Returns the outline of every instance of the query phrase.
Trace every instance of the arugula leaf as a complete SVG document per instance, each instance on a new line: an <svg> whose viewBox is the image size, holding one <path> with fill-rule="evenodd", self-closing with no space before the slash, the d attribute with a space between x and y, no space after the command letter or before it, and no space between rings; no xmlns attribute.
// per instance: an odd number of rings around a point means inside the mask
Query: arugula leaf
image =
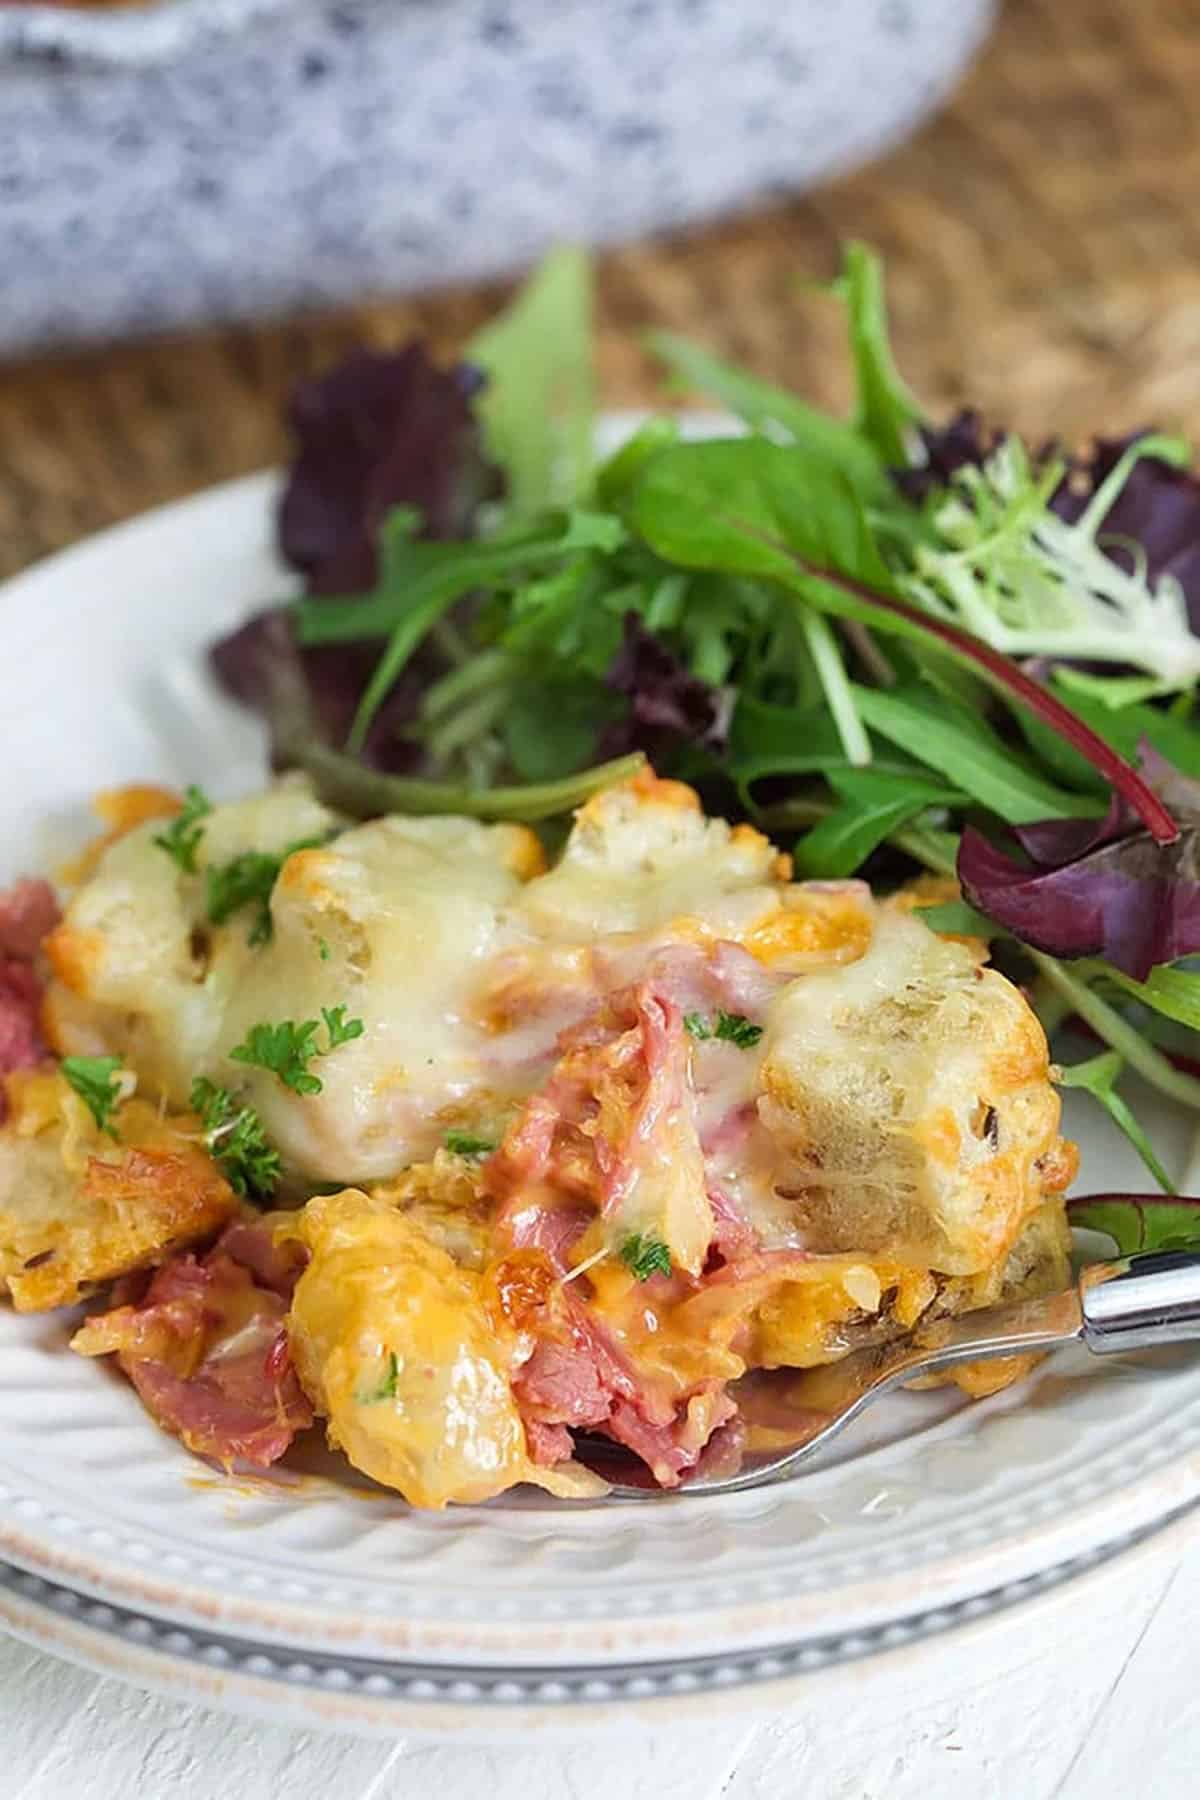
<svg viewBox="0 0 1200 1800"><path fill-rule="evenodd" d="M1113 711L1119 711L1126 707L1171 691L1170 686L1165 686L1157 677L1111 676L1099 676L1064 664L1056 669L1055 678L1059 687L1067 689L1071 695L1082 695Z"/></svg>
<svg viewBox="0 0 1200 1800"><path fill-rule="evenodd" d="M564 556L593 549L614 552L626 538L621 521L613 514L573 507L512 528L486 541L409 542L405 534L394 540L401 555L385 558L375 590L357 597L306 598L292 608L300 643L308 647L386 637L400 630L415 643L450 605L467 593L517 581L534 572L555 567Z"/></svg>
<svg viewBox="0 0 1200 1800"><path fill-rule="evenodd" d="M190 784L185 791L184 806L163 831L153 837L153 843L167 853L185 873L196 873L196 854L204 833L203 821L213 810L212 804L201 788Z"/></svg>
<svg viewBox="0 0 1200 1800"><path fill-rule="evenodd" d="M1132 1144L1164 1192L1175 1194L1175 1186L1156 1155L1144 1130L1127 1104L1114 1089L1123 1067L1123 1059L1117 1051L1110 1050L1079 1064L1060 1068L1055 1079L1059 1086L1087 1091L1103 1106L1118 1127Z"/></svg>
<svg viewBox="0 0 1200 1800"><path fill-rule="evenodd" d="M98 1128L119 1142L119 1135L111 1121L111 1115L123 1096L119 1074L122 1068L122 1059L117 1056L66 1056L58 1064L62 1074L88 1108Z"/></svg>
<svg viewBox="0 0 1200 1800"><path fill-rule="evenodd" d="M915 909L915 916L922 920L931 930L943 935L980 937L990 941L1005 934L1000 926L963 900L956 900L929 907Z"/></svg>
<svg viewBox="0 0 1200 1800"><path fill-rule="evenodd" d="M1068 1219L1072 1226L1104 1233L1112 1239L1119 1254L1181 1249L1194 1250L1200 1247L1200 1200L1185 1197L1163 1200L1138 1196L1123 1196L1102 1200L1083 1196L1067 1202Z"/></svg>
<svg viewBox="0 0 1200 1800"><path fill-rule="evenodd" d="M1089 809L1079 796L1054 787L990 732L984 723L944 701L933 707L920 690L855 688L855 697L861 714L870 727L930 767L950 774L955 784L1008 823L1021 824L1053 817L1073 819Z"/></svg>
<svg viewBox="0 0 1200 1800"><path fill-rule="evenodd" d="M640 1283L657 1274L670 1275L672 1266L670 1252L666 1244L650 1234L633 1233L626 1237L619 1246L618 1255Z"/></svg>
<svg viewBox="0 0 1200 1800"><path fill-rule="evenodd" d="M865 509L869 494L853 474L796 446L783 446L759 437L683 442L652 459L632 496L632 525L658 555L683 567L710 569L775 581L831 611L881 624L878 612L802 568L796 558L845 574L888 595L896 588L871 534ZM897 628L922 636L921 623L897 622Z"/></svg>
<svg viewBox="0 0 1200 1800"><path fill-rule="evenodd" d="M395 1352L386 1352L384 1374L373 1386L357 1389L354 1396L355 1403L361 1405L373 1405L396 1397L400 1372L399 1360Z"/></svg>
<svg viewBox="0 0 1200 1800"><path fill-rule="evenodd" d="M467 1158L481 1158L494 1152L497 1146L494 1142L465 1131L451 1129L447 1131L444 1138L445 1147L454 1154Z"/></svg>
<svg viewBox="0 0 1200 1800"><path fill-rule="evenodd" d="M601 465L596 473L595 498L600 505L616 508L621 505L650 458L661 450L679 441L679 422L671 416L656 416L645 420Z"/></svg>
<svg viewBox="0 0 1200 1800"><path fill-rule="evenodd" d="M1145 781L1073 713L1007 657L946 618L922 614L919 607L899 596L872 536L862 501L842 475L800 454L756 438L682 444L652 460L634 495L632 521L656 552L687 567L708 568L770 580L822 610L924 643L930 639L970 665L992 685L1057 727L1106 774L1160 843L1171 843L1179 833L1173 818ZM1046 791L1046 785L1027 773L1025 787ZM890 697L871 689L876 702Z"/></svg>
<svg viewBox="0 0 1200 1800"><path fill-rule="evenodd" d="M837 727L825 707L784 707L746 694L744 687L734 709L725 764L735 783L742 805L754 815L762 812L753 786L767 778L784 775L826 774L846 768L846 756ZM885 744L872 745L871 773L894 774L902 778L928 780L920 764Z"/></svg>
<svg viewBox="0 0 1200 1800"><path fill-rule="evenodd" d="M1142 704L1133 704L1116 711L1080 691L1067 691L1066 695L1073 711L1101 737L1129 760L1135 760L1143 738L1182 773L1200 779L1200 734L1191 720L1178 718L1168 711ZM1065 687L1057 670L1051 683L1060 692Z"/></svg>
<svg viewBox="0 0 1200 1800"><path fill-rule="evenodd" d="M790 443L817 456L825 466L841 469L854 488L873 502L895 506L896 497L885 463L874 444L851 425L834 419L789 392L750 375L670 332L658 330L646 334L647 347L685 386L703 391L768 439Z"/></svg>
<svg viewBox="0 0 1200 1800"><path fill-rule="evenodd" d="M930 807L959 805L966 797L959 791L918 774L914 776L872 768L868 770L830 769L827 778L844 805L814 826L795 846L796 870L810 879L839 879L852 875L869 855L895 831Z"/></svg>
<svg viewBox="0 0 1200 1800"><path fill-rule="evenodd" d="M526 518L553 504L584 498L591 487L594 432L595 386L592 344L592 275L589 257L580 249L561 247L548 255L505 312L478 333L468 346L467 359L488 374L488 384L475 403L487 450L507 475L509 517Z"/></svg>
<svg viewBox="0 0 1200 1800"><path fill-rule="evenodd" d="M763 1028L753 1023L743 1015L720 1010L713 1019L699 1012L691 1012L684 1015L684 1027L692 1037L700 1041L714 1040L725 1041L743 1049L751 1048L758 1043L763 1034Z"/></svg>
<svg viewBox="0 0 1200 1800"><path fill-rule="evenodd" d="M311 646L387 635L388 641L360 700L348 741L350 751L360 751L376 712L419 644L456 601L471 592L579 562L581 553L596 549L610 555L626 538L621 521L611 515L578 509L552 518L535 529L523 529L484 544L422 544L419 568L410 568L399 582L385 569L375 593L355 602L306 599L294 609L300 643Z"/></svg>
<svg viewBox="0 0 1200 1800"><path fill-rule="evenodd" d="M547 780L563 769L585 764L605 727L617 721L622 710L620 699L598 679L559 668L541 679L532 676L510 695L500 725L508 755L517 773L527 781Z"/></svg>
<svg viewBox="0 0 1200 1800"><path fill-rule="evenodd" d="M273 1197L281 1176L281 1159L278 1151L269 1143L258 1114L248 1106L239 1106L228 1090L201 1076L193 1081L190 1096L191 1109L200 1115L207 1148L237 1195L263 1203Z"/></svg>
<svg viewBox="0 0 1200 1800"><path fill-rule="evenodd" d="M1164 1016L1200 1032L1200 970L1168 965L1155 966L1144 981L1139 981L1110 963L1098 960L1085 959L1075 963L1075 971L1086 980L1101 979L1116 986L1126 995Z"/></svg>
<svg viewBox="0 0 1200 1800"><path fill-rule="evenodd" d="M885 464L901 468L909 462L909 443L913 427L921 421L922 410L896 368L889 341L882 259L862 243L851 241L843 249L843 272L833 288L846 305L857 394L853 429L874 446Z"/></svg>
<svg viewBox="0 0 1200 1800"><path fill-rule="evenodd" d="M320 1047L315 1040L320 1022L312 1018L299 1024L289 1020L275 1024L259 1023L250 1028L245 1041L227 1053L232 1060L263 1068L277 1075L283 1085L300 1095L315 1095L323 1090L322 1080L308 1070L308 1063L317 1057L324 1057L339 1046L362 1036L365 1028L361 1019L346 1019L344 1005L321 1010L328 1036L326 1044Z"/></svg>

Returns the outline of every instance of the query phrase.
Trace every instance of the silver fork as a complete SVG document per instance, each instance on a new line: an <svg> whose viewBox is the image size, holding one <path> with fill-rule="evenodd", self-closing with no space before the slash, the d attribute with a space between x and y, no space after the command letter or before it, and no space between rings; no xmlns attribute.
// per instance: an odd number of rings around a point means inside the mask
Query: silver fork
<svg viewBox="0 0 1200 1800"><path fill-rule="evenodd" d="M736 1474L693 1477L676 1490L611 1481L612 1494L636 1501L750 1490L787 1479L881 1395L901 1385L958 1364L1052 1350L1077 1341L1099 1355L1146 1349L1200 1339L1200 1253L1160 1250L1084 1267L1073 1287L1051 1295L939 1321L918 1334L920 1339L857 1352L817 1376L826 1387L836 1384L840 1394L819 1424L806 1424L809 1434L776 1455ZM809 1398L797 1413L812 1411Z"/></svg>

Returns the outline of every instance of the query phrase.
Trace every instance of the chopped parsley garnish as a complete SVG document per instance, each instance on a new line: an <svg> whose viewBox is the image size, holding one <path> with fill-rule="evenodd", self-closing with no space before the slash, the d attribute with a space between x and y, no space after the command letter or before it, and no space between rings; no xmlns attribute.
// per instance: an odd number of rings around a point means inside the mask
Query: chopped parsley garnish
<svg viewBox="0 0 1200 1800"><path fill-rule="evenodd" d="M672 1266L670 1252L666 1244L650 1234L633 1233L624 1239L619 1248L618 1255L639 1282L657 1274L670 1275Z"/></svg>
<svg viewBox="0 0 1200 1800"><path fill-rule="evenodd" d="M358 1390L355 1395L356 1404L371 1405L396 1397L400 1368L398 1357L395 1352L387 1352L385 1372L375 1387Z"/></svg>
<svg viewBox="0 0 1200 1800"><path fill-rule="evenodd" d="M85 1057L69 1056L62 1059L60 1066L63 1075L88 1108L97 1126L115 1140L119 1140L119 1135L111 1121L111 1116L122 1096L118 1075L122 1067L122 1059L116 1056Z"/></svg>
<svg viewBox="0 0 1200 1800"><path fill-rule="evenodd" d="M203 820L213 811L212 803L199 786L191 785L186 788L183 807L164 829L153 838L153 843L165 851L185 873L196 873L196 854L204 832Z"/></svg>
<svg viewBox="0 0 1200 1800"><path fill-rule="evenodd" d="M279 1183L281 1168L280 1153L269 1143L258 1115L251 1107L238 1104L228 1090L201 1076L192 1082L190 1105L201 1117L207 1148L237 1195L256 1201L266 1201L272 1197Z"/></svg>
<svg viewBox="0 0 1200 1800"><path fill-rule="evenodd" d="M322 1008L322 1017L326 1026L328 1035L328 1044L320 1054L326 1054L340 1046L361 1037L364 1031L364 1023L360 1018L346 1019L346 1005L340 1005L331 1009Z"/></svg>
<svg viewBox="0 0 1200 1800"><path fill-rule="evenodd" d="M328 943L323 937L318 940L318 953L321 961L329 961L331 952Z"/></svg>
<svg viewBox="0 0 1200 1800"><path fill-rule="evenodd" d="M450 1130L446 1132L444 1140L446 1148L453 1153L466 1158L481 1158L492 1153L496 1148L495 1142L460 1130Z"/></svg>
<svg viewBox="0 0 1200 1800"><path fill-rule="evenodd" d="M308 1063L363 1035L364 1027L362 1019L346 1019L344 1004L331 1009L322 1008L322 1016L327 1032L327 1042L321 1046L315 1040L321 1023L314 1018L303 1022L284 1021L277 1024L259 1023L251 1028L245 1041L229 1052L232 1060L263 1068L277 1075L284 1085L301 1095L314 1095L322 1091L323 1082L308 1070Z"/></svg>
<svg viewBox="0 0 1200 1800"><path fill-rule="evenodd" d="M729 1042L743 1049L751 1048L762 1038L763 1028L754 1024L743 1015L720 1010L713 1019L696 1012L686 1014L683 1021L686 1029L696 1040L703 1041L712 1039Z"/></svg>
<svg viewBox="0 0 1200 1800"><path fill-rule="evenodd" d="M253 948L270 941L273 930L270 908L270 898L284 862L296 852L317 847L325 841L321 836L294 841L277 852L248 851L240 853L226 863L206 869L206 910L211 923L221 925L247 905L255 908L248 941Z"/></svg>

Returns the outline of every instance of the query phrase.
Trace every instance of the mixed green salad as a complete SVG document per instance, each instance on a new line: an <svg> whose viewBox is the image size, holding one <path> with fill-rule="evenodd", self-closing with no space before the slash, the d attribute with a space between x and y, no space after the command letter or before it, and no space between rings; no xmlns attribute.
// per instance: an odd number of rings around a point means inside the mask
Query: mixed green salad
<svg viewBox="0 0 1200 1800"><path fill-rule="evenodd" d="M1200 723L1200 491L1181 441L1147 432L1087 449L1029 445L971 412L931 423L897 371L889 345L880 260L851 243L831 296L844 310L857 399L849 419L835 418L665 332L646 340L673 383L721 412L700 436L672 411L646 418L609 454L599 456L588 259L571 249L553 253L455 368L440 369L417 343L393 353L362 351L294 395L290 418L298 449L280 509L280 548L305 579L305 597L259 616L213 651L220 678L270 721L276 764L308 768L324 798L352 812L447 811L536 822L553 835L573 805L642 761L695 784L710 811L752 821L793 852L800 877L897 883L922 870L957 879L961 895L925 911L933 928L984 935L1054 1035L1070 1021L1093 1041L1058 1077L1105 1107L1167 1194L1173 1187L1122 1088L1128 1073L1200 1115ZM1130 1249L1194 1236L1188 1201L1075 1210Z"/></svg>

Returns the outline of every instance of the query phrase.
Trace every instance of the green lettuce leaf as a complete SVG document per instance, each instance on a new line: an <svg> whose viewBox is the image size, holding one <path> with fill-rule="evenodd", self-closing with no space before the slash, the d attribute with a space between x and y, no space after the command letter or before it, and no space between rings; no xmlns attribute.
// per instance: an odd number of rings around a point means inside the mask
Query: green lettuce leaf
<svg viewBox="0 0 1200 1800"><path fill-rule="evenodd" d="M488 385L475 402L487 450L507 475L509 520L529 519L549 507L585 501L592 488L595 423L595 382L592 327L593 281L590 259L584 251L566 246L549 253L506 311L479 332L467 347L466 359L487 373Z"/></svg>

